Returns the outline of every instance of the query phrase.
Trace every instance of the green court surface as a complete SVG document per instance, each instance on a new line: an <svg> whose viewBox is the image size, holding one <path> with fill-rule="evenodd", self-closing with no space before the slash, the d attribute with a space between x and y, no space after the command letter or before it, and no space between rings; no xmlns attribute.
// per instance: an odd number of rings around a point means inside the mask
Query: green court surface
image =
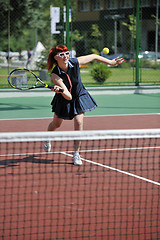
<svg viewBox="0 0 160 240"><path fill-rule="evenodd" d="M135 94L113 95L93 95L93 98L97 101L98 106L95 110L86 113L86 116L109 115L137 114L145 114L160 113L160 94L158 93L156 94ZM33 97L20 97L0 98L0 119L11 119L34 118L49 118L53 116L53 114L51 111L51 107L50 103L53 97Z"/></svg>

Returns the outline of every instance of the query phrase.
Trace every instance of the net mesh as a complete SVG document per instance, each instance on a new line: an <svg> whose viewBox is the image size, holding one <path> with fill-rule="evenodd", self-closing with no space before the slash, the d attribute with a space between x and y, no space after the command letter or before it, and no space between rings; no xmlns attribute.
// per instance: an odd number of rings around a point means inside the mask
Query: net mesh
<svg viewBox="0 0 160 240"><path fill-rule="evenodd" d="M0 133L0 177L1 181L0 188L0 239L24 240L75 239L89 239L93 240L102 239L126 240L131 239L156 239L160 239L160 205L159 207L160 192L160 129L149 129L145 130L127 130L105 131L40 132L24 133ZM83 164L82 166L74 166L72 157L74 148L74 140L81 140L81 148L80 153ZM43 149L43 140L50 140L52 145L51 152L45 153Z"/></svg>

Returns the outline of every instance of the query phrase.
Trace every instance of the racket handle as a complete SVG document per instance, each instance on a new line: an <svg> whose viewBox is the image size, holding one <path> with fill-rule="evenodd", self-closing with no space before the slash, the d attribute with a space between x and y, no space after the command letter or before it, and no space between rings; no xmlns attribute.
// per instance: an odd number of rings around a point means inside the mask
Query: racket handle
<svg viewBox="0 0 160 240"><path fill-rule="evenodd" d="M61 90L60 88L58 92L62 92L63 94L64 90L64 89L61 88ZM50 89L54 88L55 87L51 86L48 85L49 90Z"/></svg>
<svg viewBox="0 0 160 240"><path fill-rule="evenodd" d="M63 93L64 91L64 89L58 89L60 90L58 91Z"/></svg>

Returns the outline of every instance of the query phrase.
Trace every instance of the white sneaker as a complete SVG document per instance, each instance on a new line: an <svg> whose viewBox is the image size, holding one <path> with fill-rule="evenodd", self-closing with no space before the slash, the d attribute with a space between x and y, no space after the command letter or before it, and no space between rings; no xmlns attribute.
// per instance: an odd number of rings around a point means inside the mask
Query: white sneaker
<svg viewBox="0 0 160 240"><path fill-rule="evenodd" d="M78 166L82 165L82 162L80 156L78 152L74 152L73 159L74 165L80 165Z"/></svg>
<svg viewBox="0 0 160 240"><path fill-rule="evenodd" d="M50 152L51 148L51 144L49 140L45 141L44 140L43 147L45 152Z"/></svg>

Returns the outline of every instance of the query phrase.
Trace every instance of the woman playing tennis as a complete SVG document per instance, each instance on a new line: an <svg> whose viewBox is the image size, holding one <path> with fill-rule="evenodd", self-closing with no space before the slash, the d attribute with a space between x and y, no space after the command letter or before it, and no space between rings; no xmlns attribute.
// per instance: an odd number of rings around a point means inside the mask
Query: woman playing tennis
<svg viewBox="0 0 160 240"><path fill-rule="evenodd" d="M121 64L125 59L118 57L112 60L107 59L101 56L94 54L83 56L76 58L69 58L69 51L67 47L63 45L58 45L50 50L48 58L48 70L52 70L52 80L55 85L53 91L57 92L56 93L51 103L52 107L52 112L54 112L54 116L53 120L48 127L48 131L53 131L60 127L64 119L70 120L74 119L74 130L83 130L83 123L84 113L92 110L96 108L97 104L82 84L80 74L80 66L88 63L94 60L114 66ZM74 165L82 165L82 162L79 153L81 142L76 140L74 144L74 148L73 161ZM49 152L51 148L51 144L50 141L44 141L44 151ZM64 88L64 91L60 93L59 90ZM56 66L53 68L54 64Z"/></svg>

